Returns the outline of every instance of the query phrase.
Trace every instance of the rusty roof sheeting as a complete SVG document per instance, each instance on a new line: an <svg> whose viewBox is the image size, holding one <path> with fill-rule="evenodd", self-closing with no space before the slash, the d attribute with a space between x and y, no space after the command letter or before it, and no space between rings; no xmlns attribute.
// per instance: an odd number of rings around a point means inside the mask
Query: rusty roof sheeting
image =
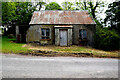
<svg viewBox="0 0 120 80"><path fill-rule="evenodd" d="M88 13L89 12L85 10L81 11L79 10L71 11L63 11L55 10L57 11L47 10L44 10L40 11L35 11L29 24L96 24L93 19L92 19Z"/></svg>
<svg viewBox="0 0 120 80"><path fill-rule="evenodd" d="M54 26L55 28L59 27L63 27L72 28L74 26Z"/></svg>

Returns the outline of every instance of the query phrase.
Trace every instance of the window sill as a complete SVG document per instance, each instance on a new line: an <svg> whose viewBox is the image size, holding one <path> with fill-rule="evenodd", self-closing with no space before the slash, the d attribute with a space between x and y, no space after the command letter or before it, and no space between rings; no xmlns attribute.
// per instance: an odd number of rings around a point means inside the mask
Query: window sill
<svg viewBox="0 0 120 80"><path fill-rule="evenodd" d="M52 39L50 39L40 39L40 41L48 41Z"/></svg>

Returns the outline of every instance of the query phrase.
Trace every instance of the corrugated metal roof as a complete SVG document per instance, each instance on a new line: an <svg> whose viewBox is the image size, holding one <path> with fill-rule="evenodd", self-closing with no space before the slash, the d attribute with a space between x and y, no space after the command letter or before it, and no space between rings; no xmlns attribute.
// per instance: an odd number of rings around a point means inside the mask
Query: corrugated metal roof
<svg viewBox="0 0 120 80"><path fill-rule="evenodd" d="M93 19L92 19L88 13L89 12L85 10L83 11L78 10L72 11L63 11L55 10L57 11L47 10L44 10L40 11L35 11L29 24L96 24Z"/></svg>

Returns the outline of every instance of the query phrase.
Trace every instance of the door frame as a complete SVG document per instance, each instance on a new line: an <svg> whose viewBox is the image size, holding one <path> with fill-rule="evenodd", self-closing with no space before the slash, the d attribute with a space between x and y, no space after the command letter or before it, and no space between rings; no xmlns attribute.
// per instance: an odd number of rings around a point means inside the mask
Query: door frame
<svg viewBox="0 0 120 80"><path fill-rule="evenodd" d="M59 44L61 46L68 46L68 34L68 29L59 29ZM60 40L61 42L60 35L60 31L66 31L67 33L66 35L67 39L67 45L61 45L60 42L61 44Z"/></svg>
<svg viewBox="0 0 120 80"><path fill-rule="evenodd" d="M72 32L73 26L71 25L56 25L58 26L54 26L55 30L55 44L56 46L60 46L60 30L67 30L67 46L73 45L72 44L72 34L73 36Z"/></svg>

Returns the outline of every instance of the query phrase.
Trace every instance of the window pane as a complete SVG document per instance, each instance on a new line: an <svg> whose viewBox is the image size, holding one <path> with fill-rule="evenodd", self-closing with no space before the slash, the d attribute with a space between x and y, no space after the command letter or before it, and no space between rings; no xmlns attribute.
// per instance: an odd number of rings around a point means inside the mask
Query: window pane
<svg viewBox="0 0 120 80"><path fill-rule="evenodd" d="M49 31L50 33L49 29L46 29L46 36L49 36Z"/></svg>
<svg viewBox="0 0 120 80"><path fill-rule="evenodd" d="M42 36L45 36L45 29L42 29Z"/></svg>
<svg viewBox="0 0 120 80"><path fill-rule="evenodd" d="M42 34L42 39L49 39L50 33L50 29L43 28L42 30L41 28Z"/></svg>
<svg viewBox="0 0 120 80"><path fill-rule="evenodd" d="M87 31L83 29L84 30L80 30L79 33L79 39L86 39L87 37Z"/></svg>
<svg viewBox="0 0 120 80"><path fill-rule="evenodd" d="M87 38L87 31L85 30L83 30L83 39L86 38Z"/></svg>
<svg viewBox="0 0 120 80"><path fill-rule="evenodd" d="M80 30L79 33L79 38L82 39L82 30Z"/></svg>

